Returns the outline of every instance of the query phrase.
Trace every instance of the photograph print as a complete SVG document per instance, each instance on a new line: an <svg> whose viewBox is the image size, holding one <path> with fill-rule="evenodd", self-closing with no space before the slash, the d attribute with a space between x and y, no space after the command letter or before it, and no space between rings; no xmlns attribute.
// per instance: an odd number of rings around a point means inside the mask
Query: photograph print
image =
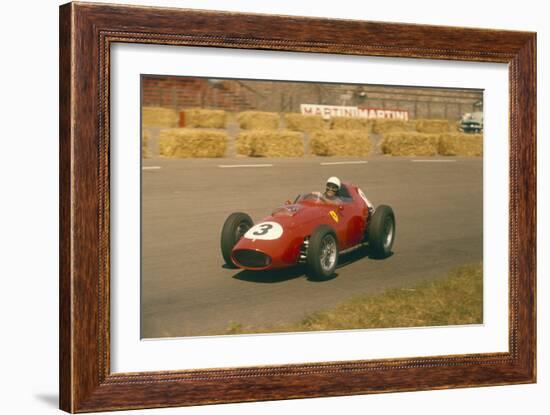
<svg viewBox="0 0 550 415"><path fill-rule="evenodd" d="M210 336L483 324L483 90L434 87L208 78L142 74L141 87L141 339Z"/></svg>

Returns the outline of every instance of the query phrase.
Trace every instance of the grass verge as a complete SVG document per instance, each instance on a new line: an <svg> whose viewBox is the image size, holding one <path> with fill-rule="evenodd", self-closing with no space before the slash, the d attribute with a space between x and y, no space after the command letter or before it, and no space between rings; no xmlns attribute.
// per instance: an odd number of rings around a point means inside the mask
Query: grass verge
<svg viewBox="0 0 550 415"><path fill-rule="evenodd" d="M482 264L471 264L454 269L443 279L423 282L411 288L391 289L377 295L364 295L355 297L343 302L332 309L316 312L308 315L297 323L260 327L246 326L232 321L227 327L226 334L241 334L338 330L379 328L414 327L479 324L483 322L483 291Z"/></svg>

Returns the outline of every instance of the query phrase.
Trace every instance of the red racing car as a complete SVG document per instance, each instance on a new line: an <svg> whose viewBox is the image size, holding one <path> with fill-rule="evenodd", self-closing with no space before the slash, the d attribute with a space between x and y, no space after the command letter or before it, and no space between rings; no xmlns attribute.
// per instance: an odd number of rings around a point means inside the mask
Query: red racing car
<svg viewBox="0 0 550 415"><path fill-rule="evenodd" d="M301 263L307 265L310 276L315 279L324 280L331 278L335 271L340 254L346 253L368 244L369 254L380 258L389 257L394 240L396 225L392 208L385 205L378 206L373 215L369 215L367 200L361 189L351 183L342 183L336 203L317 192L302 194L298 196L294 202L287 201L285 205L276 209L259 223L255 225L248 214L240 212L232 213L224 223L221 234L221 249L224 260L228 266L251 270L263 270L289 267Z"/></svg>

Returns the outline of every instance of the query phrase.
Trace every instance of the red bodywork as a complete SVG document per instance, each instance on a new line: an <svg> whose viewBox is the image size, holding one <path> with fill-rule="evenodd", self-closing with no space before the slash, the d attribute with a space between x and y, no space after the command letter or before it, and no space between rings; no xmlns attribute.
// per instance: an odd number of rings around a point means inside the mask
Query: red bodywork
<svg viewBox="0 0 550 415"><path fill-rule="evenodd" d="M295 265L299 262L300 254L305 239L310 236L319 225L329 225L334 231L337 238L339 251L349 249L363 242L368 218L368 207L357 186L343 182L341 191L349 197L341 198L342 202L336 204L320 200L300 200L293 204L288 204L274 210L271 215L265 218L258 224L247 232L237 243L232 250L232 260L236 266L244 269L259 270L282 268ZM262 239L262 231L270 226L270 232L274 228L279 229L275 224L279 224L283 233L273 239ZM250 258L251 255L259 257L256 264L242 258ZM260 230L256 231L257 237L252 231L259 226ZM264 225L268 221L271 225Z"/></svg>

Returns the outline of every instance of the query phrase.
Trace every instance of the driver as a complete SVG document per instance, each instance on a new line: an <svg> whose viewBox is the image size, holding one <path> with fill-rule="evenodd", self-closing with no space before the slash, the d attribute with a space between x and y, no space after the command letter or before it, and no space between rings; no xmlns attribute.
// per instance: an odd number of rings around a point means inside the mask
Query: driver
<svg viewBox="0 0 550 415"><path fill-rule="evenodd" d="M337 204L342 202L341 198L337 195L341 187L341 182L339 178L335 177L330 177L326 183L326 188L323 196L329 201Z"/></svg>
<svg viewBox="0 0 550 415"><path fill-rule="evenodd" d="M343 202L340 196L341 182L339 178L333 176L328 179L326 183L326 188L323 196L328 202L338 204ZM361 196L367 205L370 218L374 213L375 209L371 202L366 198L364 194L360 191Z"/></svg>

